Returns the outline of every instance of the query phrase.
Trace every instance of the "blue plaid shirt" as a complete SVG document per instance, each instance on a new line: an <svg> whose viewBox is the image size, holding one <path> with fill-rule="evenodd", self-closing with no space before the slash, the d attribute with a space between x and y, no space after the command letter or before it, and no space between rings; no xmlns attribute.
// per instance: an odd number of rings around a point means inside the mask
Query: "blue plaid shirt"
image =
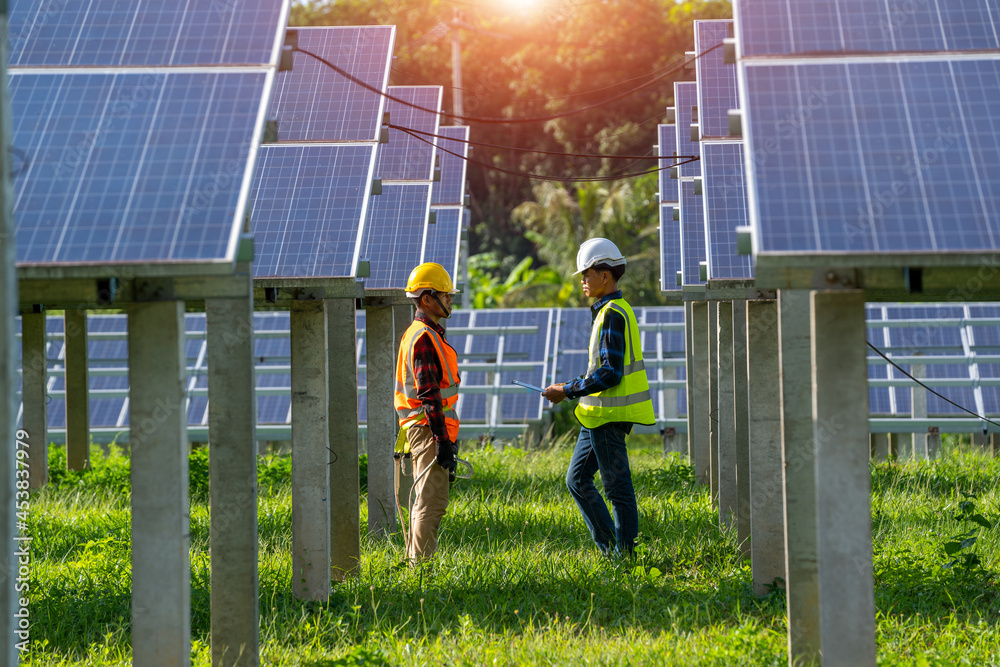
<svg viewBox="0 0 1000 667"><path fill-rule="evenodd" d="M588 395L616 386L621 382L624 372L624 365L626 322L624 316L613 310L606 314L599 336L599 348L600 366L592 373L577 378L567 383L563 388L567 398L573 399ZM591 307L593 323L601 309L610 301L624 298L619 290L600 298Z"/></svg>

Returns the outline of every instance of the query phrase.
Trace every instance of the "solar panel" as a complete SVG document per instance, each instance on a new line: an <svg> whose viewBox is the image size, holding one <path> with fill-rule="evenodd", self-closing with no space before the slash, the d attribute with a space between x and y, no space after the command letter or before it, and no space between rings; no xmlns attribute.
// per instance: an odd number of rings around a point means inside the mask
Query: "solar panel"
<svg viewBox="0 0 1000 667"><path fill-rule="evenodd" d="M662 159L658 161L659 172L658 176L660 199L661 204L674 203L678 201L678 185L677 180L670 177L670 167L676 161L671 157L676 154L677 141L676 126L672 124L660 124L658 128L659 155Z"/></svg>
<svg viewBox="0 0 1000 667"><path fill-rule="evenodd" d="M676 120L676 149L678 155L687 156L699 155L698 143L692 141L690 132L691 128L693 109L697 107L697 90L698 84L694 82L675 82L674 87L675 114ZM700 166L696 160L679 166L679 177L695 177L700 175Z"/></svg>
<svg viewBox="0 0 1000 667"><path fill-rule="evenodd" d="M383 96L345 78L314 58L303 53L294 53L293 70L277 74L270 113L278 122L279 141L374 141L378 139L384 106ZM395 26L329 27L297 28L299 48L320 56L378 90L386 90L395 36Z"/></svg>
<svg viewBox="0 0 1000 667"><path fill-rule="evenodd" d="M375 143L355 145L288 145L272 144L261 147L252 202L252 222L256 245L254 265L255 277L353 277L356 273L359 234L368 203L371 184L369 179L375 147ZM373 197L372 202L381 201L381 197Z"/></svg>
<svg viewBox="0 0 1000 667"><path fill-rule="evenodd" d="M10 65L16 67L57 66L115 66L139 67L159 65L208 65L277 64L278 51L276 37L284 32L289 10L288 1L260 0L217 0L210 2L164 2L160 0L125 2L118 0L79 0L53 3L40 0L11 0L9 12Z"/></svg>
<svg viewBox="0 0 1000 667"><path fill-rule="evenodd" d="M438 149L435 153L440 164L441 180L434 183L431 198L432 205L463 205L465 192L466 171L468 148L469 128L465 126L439 127L437 143ZM441 137L459 140L452 141ZM450 153L457 153L459 157Z"/></svg>
<svg viewBox="0 0 1000 667"><path fill-rule="evenodd" d="M25 172L14 181L19 264L152 262L157 261L223 261L235 254L235 234L242 223L243 188L249 182L254 142L262 122L261 100L265 97L269 78L264 72L55 73L28 73L11 70L10 83L14 123L13 142L29 156Z"/></svg>
<svg viewBox="0 0 1000 667"><path fill-rule="evenodd" d="M660 241L661 273L661 291L675 291L679 289L677 282L677 272L682 270L681 257L680 230L680 223L673 218L678 205L660 205L660 225L659 229Z"/></svg>
<svg viewBox="0 0 1000 667"><path fill-rule="evenodd" d="M704 214L704 204L702 196L694 194L694 182L690 180L682 180L680 184L680 238L682 273L682 285L696 285L705 283L700 277L700 262L706 260Z"/></svg>
<svg viewBox="0 0 1000 667"><path fill-rule="evenodd" d="M752 257L738 254L737 249L736 227L748 225L746 184L744 172L743 142L733 141L717 142L701 141L703 180L704 214L706 224L708 275L710 279L752 279L754 275Z"/></svg>
<svg viewBox="0 0 1000 667"><path fill-rule="evenodd" d="M389 95L405 101L421 109L388 99L386 105L391 124L426 134L411 135L401 130L389 129L389 143L380 145L375 170L375 177L387 180L431 180L433 176L436 139L432 135L438 134L440 115L435 112L441 108L442 87L438 86L391 86L388 90Z"/></svg>
<svg viewBox="0 0 1000 667"><path fill-rule="evenodd" d="M986 0L917 0L905 2L874 2L867 0L788 1L784 0L738 0L734 7L742 55L747 56L772 55L799 53L840 53L985 50L1000 48L1000 8Z"/></svg>
<svg viewBox="0 0 1000 667"><path fill-rule="evenodd" d="M695 20L695 51L699 56L695 63L698 89L697 97L698 117L702 138L729 136L728 110L739 108L737 89L737 76L735 64L725 64L723 48L716 48L727 37L732 20Z"/></svg>
<svg viewBox="0 0 1000 667"><path fill-rule="evenodd" d="M361 245L360 256L370 261L370 276L365 281L365 289L402 289L405 285L410 272L420 262L423 255L429 210L430 183L383 184L381 195L372 198L364 228Z"/></svg>
<svg viewBox="0 0 1000 667"><path fill-rule="evenodd" d="M435 262L445 267L451 276L457 276L459 271L459 263L462 225L463 209L455 207L447 208L432 208L436 220L435 224L427 226L427 231L422 262Z"/></svg>
<svg viewBox="0 0 1000 667"><path fill-rule="evenodd" d="M748 123L747 134L751 189L751 215L756 253L779 255L810 253L847 252L856 255L902 252L975 253L1000 249L1000 223L994 214L1000 204L1000 182L994 177L1000 167L1000 137L994 115L1000 88L1000 58L993 55L952 59L936 56L885 59L869 62L817 62L747 65L744 74Z"/></svg>

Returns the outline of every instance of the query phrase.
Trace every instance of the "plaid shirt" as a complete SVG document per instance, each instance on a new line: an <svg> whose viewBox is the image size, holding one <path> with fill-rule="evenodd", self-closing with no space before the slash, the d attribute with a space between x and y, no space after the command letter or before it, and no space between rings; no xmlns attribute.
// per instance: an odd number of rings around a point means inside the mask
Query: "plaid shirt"
<svg viewBox="0 0 1000 667"><path fill-rule="evenodd" d="M624 363L626 322L624 317L616 311L612 310L605 315L599 337L599 351L600 365L593 373L579 377L567 383L563 388L567 398L573 399L588 395L616 386L621 382L624 372ZM591 306L593 324L601 309L610 301L623 298L622 292L618 290L601 298Z"/></svg>
<svg viewBox="0 0 1000 667"><path fill-rule="evenodd" d="M417 387L417 394L422 404L429 426L436 441L448 441L440 389L443 376L443 370L441 360L433 343L428 335L425 333L420 335L414 343L412 358ZM429 318L418 312L414 318L437 332L445 340L445 330Z"/></svg>

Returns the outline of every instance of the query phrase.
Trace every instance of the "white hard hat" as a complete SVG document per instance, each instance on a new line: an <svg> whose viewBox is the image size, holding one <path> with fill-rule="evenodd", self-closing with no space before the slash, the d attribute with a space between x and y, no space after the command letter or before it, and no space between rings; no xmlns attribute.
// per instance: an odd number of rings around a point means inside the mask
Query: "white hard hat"
<svg viewBox="0 0 1000 667"><path fill-rule="evenodd" d="M589 239L582 244L578 252L576 262L578 270L572 275L576 275L597 264L604 264L610 266L626 265L626 260L616 245L608 239L599 237Z"/></svg>

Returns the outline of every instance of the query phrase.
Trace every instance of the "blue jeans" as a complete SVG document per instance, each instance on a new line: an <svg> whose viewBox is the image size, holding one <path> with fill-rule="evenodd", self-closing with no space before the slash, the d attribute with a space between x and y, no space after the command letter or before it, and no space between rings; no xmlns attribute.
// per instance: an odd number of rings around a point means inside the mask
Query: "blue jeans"
<svg viewBox="0 0 1000 667"><path fill-rule="evenodd" d="M638 517L637 506L626 448L625 437L631 432L632 424L625 422L613 422L591 429L585 427L581 429L566 476L566 485L580 509L587 527L595 543L606 554L616 551L631 554L638 531ZM612 505L614 516L613 522L604 499L594 484L594 474L600 471L605 492Z"/></svg>

